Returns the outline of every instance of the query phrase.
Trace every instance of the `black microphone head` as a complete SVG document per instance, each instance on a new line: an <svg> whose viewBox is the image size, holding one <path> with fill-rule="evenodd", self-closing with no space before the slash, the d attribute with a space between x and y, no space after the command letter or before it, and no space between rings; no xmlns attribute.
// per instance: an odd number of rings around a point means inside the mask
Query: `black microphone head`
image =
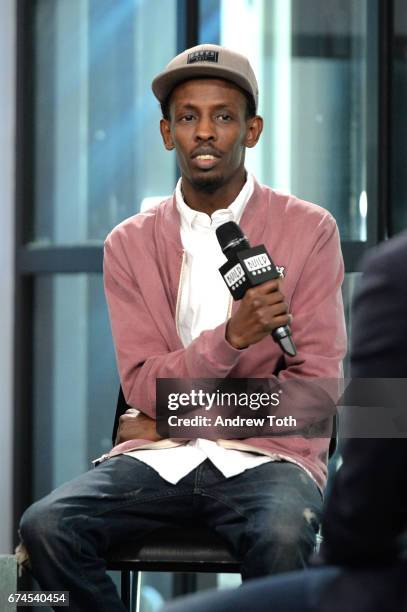
<svg viewBox="0 0 407 612"><path fill-rule="evenodd" d="M238 224L232 221L229 221L219 226L216 230L217 238L223 253L228 257L230 256L232 252L250 248L250 244Z"/></svg>

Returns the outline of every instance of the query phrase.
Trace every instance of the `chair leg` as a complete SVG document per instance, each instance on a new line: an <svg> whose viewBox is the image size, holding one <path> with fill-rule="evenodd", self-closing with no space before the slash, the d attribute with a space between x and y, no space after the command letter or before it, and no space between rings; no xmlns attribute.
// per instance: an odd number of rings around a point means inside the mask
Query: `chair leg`
<svg viewBox="0 0 407 612"><path fill-rule="evenodd" d="M130 584L131 572L128 570L121 570L121 599L126 608L130 611L130 599L131 591Z"/></svg>

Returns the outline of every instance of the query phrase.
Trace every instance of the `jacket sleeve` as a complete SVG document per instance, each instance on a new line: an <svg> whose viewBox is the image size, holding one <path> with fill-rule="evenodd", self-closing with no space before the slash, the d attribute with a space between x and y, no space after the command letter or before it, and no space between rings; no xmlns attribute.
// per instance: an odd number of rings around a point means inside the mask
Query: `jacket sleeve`
<svg viewBox="0 0 407 612"><path fill-rule="evenodd" d="M104 256L104 284L116 354L122 387L127 404L155 418L156 378L225 378L240 358L241 352L230 345L225 339L225 323L211 330L204 331L186 348L171 350L165 331L159 329L152 315L143 293L138 286L135 277L129 273L124 256L117 241L113 250L109 236L105 243ZM170 320L170 315L166 311L167 306L163 295L162 305L163 319Z"/></svg>
<svg viewBox="0 0 407 612"><path fill-rule="evenodd" d="M341 381L343 377L342 362L347 349L346 334L341 288L344 276L344 268L338 231L335 220L327 212L314 227L313 233L310 237L308 250L301 254L298 278L291 297L290 310L293 316L292 334L297 350L296 357L285 357L286 367L279 372L278 378L283 390L285 412L296 416L298 423L304 420L307 425L330 427L330 422L324 420L336 413L336 403L342 392Z"/></svg>
<svg viewBox="0 0 407 612"><path fill-rule="evenodd" d="M315 229L309 252L303 256L301 273L291 298L290 311L293 315L292 331L298 354L292 358L286 358L287 368L281 372L280 378L296 376L302 377L329 378L339 379L342 375L342 360L346 352L347 342L341 288L344 276L344 267L340 244L339 234L335 220L327 213Z"/></svg>

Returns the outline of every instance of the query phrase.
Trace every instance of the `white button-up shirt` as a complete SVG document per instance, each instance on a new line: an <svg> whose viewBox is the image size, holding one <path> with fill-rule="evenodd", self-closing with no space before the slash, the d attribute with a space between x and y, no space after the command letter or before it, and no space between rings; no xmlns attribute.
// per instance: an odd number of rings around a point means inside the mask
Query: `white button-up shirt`
<svg viewBox="0 0 407 612"><path fill-rule="evenodd" d="M246 182L237 197L228 208L216 210L210 218L206 213L193 210L184 201L181 189L181 178L177 184L175 193L177 208L180 214L181 222L180 232L184 253L183 269L179 289L179 300L176 323L181 340L185 347L205 330L215 328L226 320L230 315L232 298L219 272L219 268L226 260L219 245L215 231L218 226L228 221L234 221L239 223L245 207L253 191L254 183L252 175L248 174ZM209 458L225 477L230 477L271 460L269 457L253 453L223 448L214 441L198 439L184 445L167 449L136 450L126 453L144 462L153 468L166 480L175 484L206 459Z"/></svg>

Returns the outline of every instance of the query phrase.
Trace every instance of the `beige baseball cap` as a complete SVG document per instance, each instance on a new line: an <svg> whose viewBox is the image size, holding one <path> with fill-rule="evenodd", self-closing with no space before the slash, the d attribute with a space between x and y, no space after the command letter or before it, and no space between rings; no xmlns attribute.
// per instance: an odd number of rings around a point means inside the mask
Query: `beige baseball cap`
<svg viewBox="0 0 407 612"><path fill-rule="evenodd" d="M153 93L160 102L164 102L175 86L180 83L191 78L208 77L220 78L232 82L253 96L256 110L258 106L258 84L253 70L247 58L241 54L222 46L211 44L202 44L186 50L171 60L163 71L155 77L152 83Z"/></svg>

